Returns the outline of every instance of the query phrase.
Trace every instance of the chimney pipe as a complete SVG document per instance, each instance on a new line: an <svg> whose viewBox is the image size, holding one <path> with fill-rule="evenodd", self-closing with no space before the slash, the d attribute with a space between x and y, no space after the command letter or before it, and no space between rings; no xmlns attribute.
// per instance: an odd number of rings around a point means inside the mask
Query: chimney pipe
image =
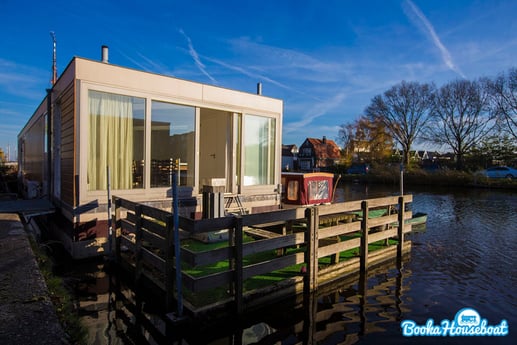
<svg viewBox="0 0 517 345"><path fill-rule="evenodd" d="M109 61L109 50L108 46L104 45L102 46L101 55L101 61L104 63L108 63Z"/></svg>
<svg viewBox="0 0 517 345"><path fill-rule="evenodd" d="M262 95L262 83L258 82L260 83L257 83L257 95Z"/></svg>

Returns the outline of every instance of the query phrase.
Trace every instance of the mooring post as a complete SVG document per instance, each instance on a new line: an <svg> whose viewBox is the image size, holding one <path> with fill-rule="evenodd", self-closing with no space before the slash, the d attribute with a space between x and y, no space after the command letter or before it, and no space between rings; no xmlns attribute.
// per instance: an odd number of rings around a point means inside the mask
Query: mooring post
<svg viewBox="0 0 517 345"><path fill-rule="evenodd" d="M317 207L311 207L306 209L305 216L307 219L307 228L305 234L305 240L307 248L305 252L305 262L307 266L306 271L304 285L304 293L310 293L316 290L318 286L318 237L319 217L319 213Z"/></svg>
<svg viewBox="0 0 517 345"><path fill-rule="evenodd" d="M236 216L235 219L235 229L234 234L235 238L234 243L235 270L234 281L234 290L236 307L236 311L238 315L242 314L243 310L243 221L242 216Z"/></svg>
<svg viewBox="0 0 517 345"><path fill-rule="evenodd" d="M360 259L360 272L366 272L368 265L368 231L369 233L368 224L368 201L362 201L361 205L363 217L362 218L361 224Z"/></svg>
<svg viewBox="0 0 517 345"><path fill-rule="evenodd" d="M404 221L405 215L405 211L404 196L400 196L398 199L398 206L399 210L398 215L398 229L397 233L398 237L397 252L397 257L398 259L402 258L404 246L404 235L405 219Z"/></svg>

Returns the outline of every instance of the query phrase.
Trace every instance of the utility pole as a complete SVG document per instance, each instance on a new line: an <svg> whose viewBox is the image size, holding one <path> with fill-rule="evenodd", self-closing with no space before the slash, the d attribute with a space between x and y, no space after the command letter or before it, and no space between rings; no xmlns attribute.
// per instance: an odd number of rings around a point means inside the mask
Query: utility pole
<svg viewBox="0 0 517 345"><path fill-rule="evenodd" d="M51 30L50 34L52 38L53 42L53 50L52 77L51 84L53 85L56 83L57 79L57 63L56 44L56 37L54 32L52 31Z"/></svg>

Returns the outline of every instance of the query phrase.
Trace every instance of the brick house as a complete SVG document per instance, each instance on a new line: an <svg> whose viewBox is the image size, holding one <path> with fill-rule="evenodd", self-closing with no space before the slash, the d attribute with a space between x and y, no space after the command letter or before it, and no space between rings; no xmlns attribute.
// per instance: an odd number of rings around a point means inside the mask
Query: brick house
<svg viewBox="0 0 517 345"><path fill-rule="evenodd" d="M340 160L341 156L340 148L338 146L333 140L329 140L324 135L322 139L312 138L307 138L299 149L298 157L300 169L304 171L311 171L324 170L335 165Z"/></svg>

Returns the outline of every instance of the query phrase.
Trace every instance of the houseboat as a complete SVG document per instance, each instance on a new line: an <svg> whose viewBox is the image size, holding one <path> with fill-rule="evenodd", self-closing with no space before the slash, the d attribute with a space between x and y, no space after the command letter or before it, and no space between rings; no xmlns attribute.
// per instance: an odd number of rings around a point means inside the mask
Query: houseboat
<svg viewBox="0 0 517 345"><path fill-rule="evenodd" d="M331 173L320 172L306 173L290 173L284 172L282 175L282 181L283 195L282 200L283 204L292 205L298 205L305 206L331 203L333 199L333 183L334 175Z"/></svg>
<svg viewBox="0 0 517 345"><path fill-rule="evenodd" d="M258 94L248 93L118 66L107 62L107 47L103 47L102 61L74 57L46 95L18 136L19 177L27 197L35 198L48 197L58 211L52 217L59 218L59 236L70 253L77 258L101 254L106 250L108 209L108 181L112 195L164 209L171 209L171 162L180 160L179 189L180 215L199 219L203 214L202 205L203 191L215 183L228 200L238 200L239 207L252 214L280 208L281 141L283 101Z"/></svg>

